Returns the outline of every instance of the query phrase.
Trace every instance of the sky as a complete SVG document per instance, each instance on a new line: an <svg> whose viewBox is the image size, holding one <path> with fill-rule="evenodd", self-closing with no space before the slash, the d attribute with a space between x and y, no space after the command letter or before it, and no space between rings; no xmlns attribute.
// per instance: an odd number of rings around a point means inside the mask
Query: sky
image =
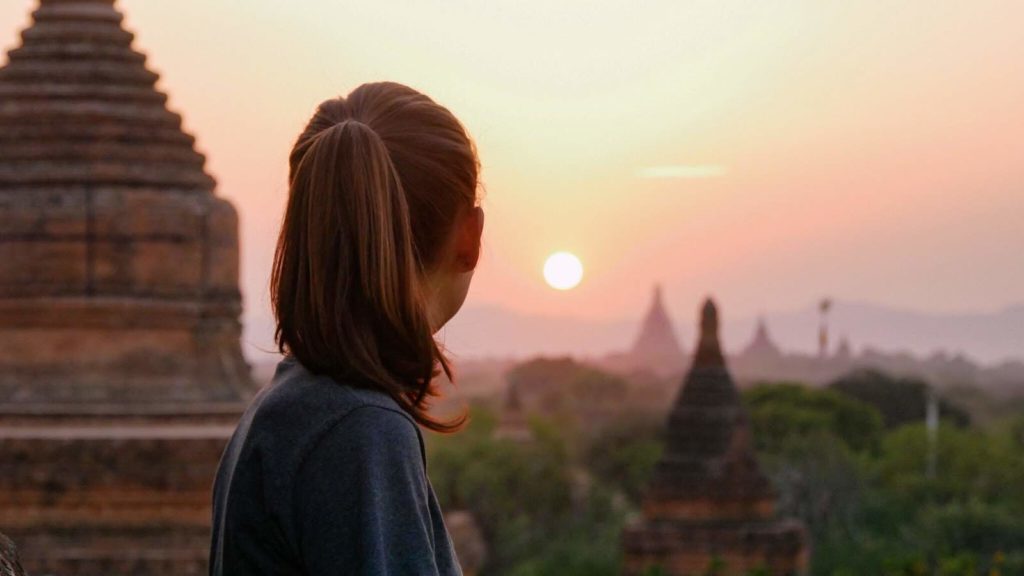
<svg viewBox="0 0 1024 576"><path fill-rule="evenodd" d="M939 313L994 310L1024 301L1024 11L1024 2L907 0L902 2L795 0L789 2L529 0L373 0L118 0L137 41L188 131L196 135L221 194L233 201L241 214L242 278L250 345L269 345L267 284L273 248L286 195L286 158L294 139L319 102L368 81L394 80L416 87L453 111L469 129L480 150L486 223L484 252L467 305L599 320L638 316L647 305L652 284L662 283L670 309L690 311L701 296L713 293L736 315L800 308L825 296ZM545 256L564 249L578 255L586 269L583 282L574 290L554 291L542 279ZM0 47L15 47L35 0L4 0L0 5Z"/></svg>

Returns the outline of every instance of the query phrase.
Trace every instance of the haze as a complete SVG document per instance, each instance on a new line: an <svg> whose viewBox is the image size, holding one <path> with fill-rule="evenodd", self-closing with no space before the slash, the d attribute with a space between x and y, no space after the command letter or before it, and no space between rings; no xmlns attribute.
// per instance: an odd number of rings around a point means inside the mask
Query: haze
<svg viewBox="0 0 1024 576"><path fill-rule="evenodd" d="M496 306L532 315L563 314L593 321L635 316L646 304L652 283L662 282L670 307L688 312L700 296L713 291L733 315L797 308L827 296L937 312L992 310L1024 300L1024 33L1024 2L739 2L445 1L119 0L139 48L149 55L174 110L182 113L224 195L234 201L242 216L243 285L250 346L269 347L266 280L286 189L286 156L295 137L318 102L371 80L397 80L426 92L461 117L479 144L486 187L486 250L468 306ZM580 287L563 293L546 286L540 270L546 257L559 249L578 254L588 272ZM0 46L13 47L35 2L6 0L0 6Z"/></svg>

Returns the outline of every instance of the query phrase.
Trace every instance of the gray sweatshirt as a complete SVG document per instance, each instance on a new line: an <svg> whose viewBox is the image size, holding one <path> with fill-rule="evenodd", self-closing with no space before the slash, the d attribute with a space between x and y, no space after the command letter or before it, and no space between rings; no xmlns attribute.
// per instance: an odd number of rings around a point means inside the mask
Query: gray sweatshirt
<svg viewBox="0 0 1024 576"><path fill-rule="evenodd" d="M426 476L423 439L414 421L386 394L353 386L311 373L292 358L281 360L272 382L258 394L246 411L221 460L214 487L210 575L215 576L283 575L339 575L382 576L413 575L462 576L435 494Z"/></svg>

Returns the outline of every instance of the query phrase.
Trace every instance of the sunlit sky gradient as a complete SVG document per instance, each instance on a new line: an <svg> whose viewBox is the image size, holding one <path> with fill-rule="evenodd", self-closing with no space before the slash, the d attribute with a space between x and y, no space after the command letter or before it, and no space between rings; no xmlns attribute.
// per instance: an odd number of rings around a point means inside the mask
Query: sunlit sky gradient
<svg viewBox="0 0 1024 576"><path fill-rule="evenodd" d="M269 265L285 194L286 154L317 102L371 80L393 79L422 90L453 110L473 132L483 159L487 217L486 250L468 305L597 318L635 316L646 304L652 283L663 282L670 308L688 311L702 294L714 292L735 315L805 306L824 295L936 311L991 310L1024 298L1024 2L962 1L845 2L817 0L782 2L493 1L182 0L119 0L130 27L171 97L172 108L183 113L219 183L219 193L233 200L242 214L243 286L253 326L266 321ZM576 253L587 268L583 285L565 293L547 287L540 272L545 257L558 249ZM34 0L4 0L0 5L0 46L14 47Z"/></svg>

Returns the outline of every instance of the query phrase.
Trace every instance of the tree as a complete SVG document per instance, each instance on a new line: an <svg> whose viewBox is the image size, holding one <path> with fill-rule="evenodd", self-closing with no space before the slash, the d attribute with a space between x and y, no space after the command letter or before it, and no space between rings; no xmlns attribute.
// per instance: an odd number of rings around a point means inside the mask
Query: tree
<svg viewBox="0 0 1024 576"><path fill-rule="evenodd" d="M875 407L881 414L886 428L895 428L904 424L923 421L925 418L929 393L929 385L922 380L911 378L897 378L875 369L858 369L829 384L829 388L837 391ZM966 411L940 398L939 409L941 417L954 423L959 426L968 426L971 418Z"/></svg>
<svg viewBox="0 0 1024 576"><path fill-rule="evenodd" d="M870 405L831 390L816 389L794 383L784 382L758 385L743 392L743 398L750 414L756 446L760 452L778 453L793 439L824 433L830 434L844 443L853 451L860 452L877 448L882 432L882 420L878 411Z"/></svg>
<svg viewBox="0 0 1024 576"><path fill-rule="evenodd" d="M638 505L663 449L662 425L649 418L629 417L618 420L611 424L591 441L584 456L584 464L593 476L610 485L627 496L633 504Z"/></svg>
<svg viewBox="0 0 1024 576"><path fill-rule="evenodd" d="M1024 514L1024 497L1019 490L1024 485L1024 451L1005 433L989 433L979 430L966 430L948 426L940 427L937 442L937 472L934 478L926 477L927 432L922 424L904 426L888 434L883 441L880 457L875 465L881 487L894 498L893 502L908 510L915 509L928 502L936 504L963 503L975 500L1005 507Z"/></svg>
<svg viewBox="0 0 1024 576"><path fill-rule="evenodd" d="M548 413L566 410L577 411L588 408L617 406L626 395L628 386L624 379L568 357L552 358L541 357L518 364L509 371L506 377L509 385L515 387L521 394L540 398L540 402Z"/></svg>
<svg viewBox="0 0 1024 576"><path fill-rule="evenodd" d="M610 575L618 573L621 550L617 541L628 510L615 505L614 494L598 487L580 492L577 480L578 469L568 450L564 430L540 419L533 421L534 441L523 443L494 438L495 418L485 408L473 407L470 425L458 435L429 436L428 457L429 474L442 508L468 510L477 521L488 547L487 559L481 573L546 576L583 574Z"/></svg>

